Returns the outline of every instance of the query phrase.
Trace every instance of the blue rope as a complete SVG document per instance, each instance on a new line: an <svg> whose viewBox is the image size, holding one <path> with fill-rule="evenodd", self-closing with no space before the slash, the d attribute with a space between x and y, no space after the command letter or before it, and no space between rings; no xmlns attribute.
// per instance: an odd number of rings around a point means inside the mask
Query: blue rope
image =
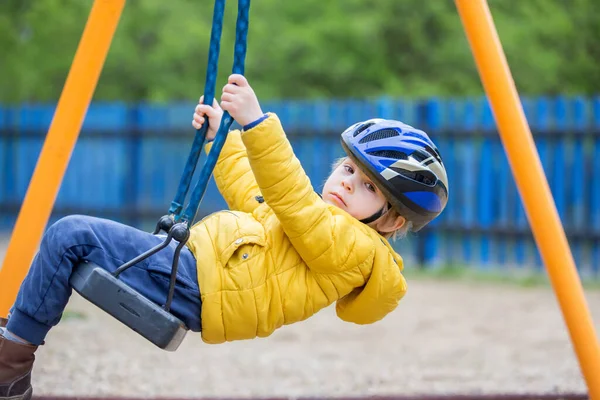
<svg viewBox="0 0 600 400"><path fill-rule="evenodd" d="M212 106L216 89L216 82L218 70L218 64L225 6L225 0L216 0L214 5L213 20L210 41L210 45L205 85L203 103ZM198 160L201 154L209 124L207 118L201 128L197 130L178 188L176 195L170 206L168 213L171 215L180 215Z"/></svg>
<svg viewBox="0 0 600 400"><path fill-rule="evenodd" d="M200 203L206 191L207 186L225 141L230 127L234 120L228 112L224 112L218 131L217 131L213 145L205 163L202 168L198 182L193 191L190 202L181 217L179 222L188 223L194 220ZM238 0L238 12L236 26L236 38L234 54L234 61L232 73L237 74L244 74L244 69L247 46L247 36L249 25L249 16L250 0Z"/></svg>

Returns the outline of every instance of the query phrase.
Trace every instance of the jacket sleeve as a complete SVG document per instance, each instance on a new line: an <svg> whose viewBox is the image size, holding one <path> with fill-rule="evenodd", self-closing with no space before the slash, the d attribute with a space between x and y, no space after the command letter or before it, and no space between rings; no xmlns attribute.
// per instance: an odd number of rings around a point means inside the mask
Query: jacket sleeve
<svg viewBox="0 0 600 400"><path fill-rule="evenodd" d="M245 212L252 212L259 204L256 197L261 195L258 185L251 170L246 150L240 136L240 131L230 131L220 154L216 165L213 174L217 187L230 209ZM212 141L205 146L205 151L208 153L212 147Z"/></svg>
<svg viewBox="0 0 600 400"><path fill-rule="evenodd" d="M268 118L255 127L242 133L242 139L246 147L250 165L266 203L271 207L281 223L283 229L294 247L313 272L325 274L341 272L353 267L370 264L374 255L372 240L366 231L370 228L357 223L351 216L334 206L326 204L315 192L309 179L295 155L276 114L269 114Z"/></svg>
<svg viewBox="0 0 600 400"><path fill-rule="evenodd" d="M370 276L364 286L355 289L347 295L339 299L336 304L336 312L339 318L345 321L360 324L369 324L381 320L389 313L394 310L407 291L407 283L401 272L403 265L401 259L395 260L392 252L388 252L381 246L378 251L377 260L373 265L373 269Z"/></svg>

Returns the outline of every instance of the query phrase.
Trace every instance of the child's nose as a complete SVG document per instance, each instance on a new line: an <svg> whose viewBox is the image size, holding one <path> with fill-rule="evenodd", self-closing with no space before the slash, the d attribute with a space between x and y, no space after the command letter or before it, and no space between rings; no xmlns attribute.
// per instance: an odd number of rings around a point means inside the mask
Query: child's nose
<svg viewBox="0 0 600 400"><path fill-rule="evenodd" d="M347 180L343 180L342 183L342 187L347 191L352 193L353 187L350 181Z"/></svg>

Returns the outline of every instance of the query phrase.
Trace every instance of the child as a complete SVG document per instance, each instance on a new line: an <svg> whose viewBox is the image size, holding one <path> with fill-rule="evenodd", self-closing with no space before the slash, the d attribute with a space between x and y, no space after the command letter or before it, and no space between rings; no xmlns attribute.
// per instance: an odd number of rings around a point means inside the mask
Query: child
<svg viewBox="0 0 600 400"><path fill-rule="evenodd" d="M230 132L214 171L216 183L231 210L212 214L193 227L187 246L181 254L175 294L171 312L183 321L191 331L201 332L204 342L213 343L270 336L280 326L303 320L336 301L336 314L343 320L360 324L375 323L395 308L407 289L401 271L404 263L385 238L410 230L417 231L442 212L447 200L448 186L446 174L438 151L425 133L399 122L375 119L351 126L342 135L342 144L349 157L338 162L325 184L321 195L316 194L294 153L275 114L264 114L252 89L242 75L231 75L222 92L221 105L244 129ZM164 240L153 235L119 223L85 216L69 216L53 224L44 235L39 251L23 284L0 340L0 399L30 399L32 390L30 384L34 353L51 327L58 323L71 292L68 282L72 267L81 259L89 260L110 271ZM166 295L174 244L123 273L120 279L159 305ZM208 141L213 140L223 112L216 102L211 106L201 104L196 107L193 124L196 129L209 119Z"/></svg>

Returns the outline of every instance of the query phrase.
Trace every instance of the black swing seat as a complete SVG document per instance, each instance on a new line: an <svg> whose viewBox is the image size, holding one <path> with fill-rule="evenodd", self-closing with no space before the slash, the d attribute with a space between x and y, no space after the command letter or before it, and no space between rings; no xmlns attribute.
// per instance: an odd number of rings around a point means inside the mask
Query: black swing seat
<svg viewBox="0 0 600 400"><path fill-rule="evenodd" d="M120 321L162 349L169 351L175 351L183 340L188 330L181 320L132 289L119 279L92 262L82 261L75 267L70 279L70 285L83 297Z"/></svg>

